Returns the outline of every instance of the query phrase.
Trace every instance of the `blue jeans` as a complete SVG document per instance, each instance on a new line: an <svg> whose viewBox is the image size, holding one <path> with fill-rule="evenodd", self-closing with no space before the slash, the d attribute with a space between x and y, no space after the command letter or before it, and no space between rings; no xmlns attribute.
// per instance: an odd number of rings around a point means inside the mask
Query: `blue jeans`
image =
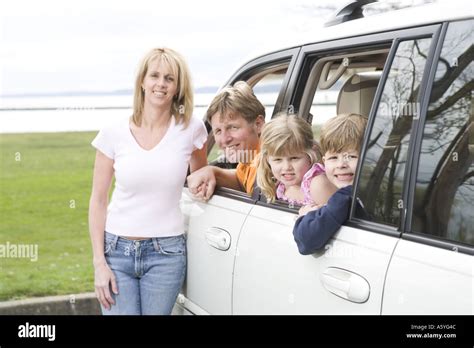
<svg viewBox="0 0 474 348"><path fill-rule="evenodd" d="M184 235L169 237L154 238L142 240L130 240L105 232L104 251L107 263L115 275L118 289L118 296L110 290L115 302L108 311L102 306L102 314L107 315L170 315L184 280L186 269L186 241Z"/></svg>

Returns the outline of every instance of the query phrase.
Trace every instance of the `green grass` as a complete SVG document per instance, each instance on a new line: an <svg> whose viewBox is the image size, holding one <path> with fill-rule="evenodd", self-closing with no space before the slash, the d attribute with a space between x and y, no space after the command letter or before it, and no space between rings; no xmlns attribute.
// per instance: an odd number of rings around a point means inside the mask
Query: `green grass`
<svg viewBox="0 0 474 348"><path fill-rule="evenodd" d="M35 263L28 258L0 257L0 300L15 299L38 296L80 293L93 290L93 279L92 256L88 231L87 215L92 179L93 165L95 152L90 143L97 132L76 132L72 133L22 134L0 134L0 245L13 244L38 245L38 259Z"/></svg>

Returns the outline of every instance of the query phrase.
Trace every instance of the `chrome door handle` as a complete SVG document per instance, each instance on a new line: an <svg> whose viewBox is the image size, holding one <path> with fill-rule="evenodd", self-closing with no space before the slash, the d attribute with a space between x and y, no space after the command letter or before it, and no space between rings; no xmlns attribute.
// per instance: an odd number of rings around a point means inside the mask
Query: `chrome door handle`
<svg viewBox="0 0 474 348"><path fill-rule="evenodd" d="M229 249L231 244L231 235L226 230L216 227L211 227L206 230L205 235L207 242L213 247L217 249L225 251Z"/></svg>
<svg viewBox="0 0 474 348"><path fill-rule="evenodd" d="M357 303L363 303L368 300L370 293L370 286L367 280L358 274L339 268L332 267L326 269L321 275L321 279L322 283L327 290L344 299Z"/></svg>

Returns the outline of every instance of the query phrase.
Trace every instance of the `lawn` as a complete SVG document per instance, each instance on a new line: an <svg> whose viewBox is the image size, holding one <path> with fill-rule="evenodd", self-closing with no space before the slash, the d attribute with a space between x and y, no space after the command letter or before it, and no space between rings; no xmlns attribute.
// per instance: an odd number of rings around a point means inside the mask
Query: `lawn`
<svg viewBox="0 0 474 348"><path fill-rule="evenodd" d="M0 301L4 300L47 295L72 294L93 291L93 277L92 256L88 231L87 214L95 152L90 143L97 132L73 132L67 133L15 134L0 134L0 247L24 245L38 246L37 262L32 258L13 257L9 254L0 254Z"/></svg>

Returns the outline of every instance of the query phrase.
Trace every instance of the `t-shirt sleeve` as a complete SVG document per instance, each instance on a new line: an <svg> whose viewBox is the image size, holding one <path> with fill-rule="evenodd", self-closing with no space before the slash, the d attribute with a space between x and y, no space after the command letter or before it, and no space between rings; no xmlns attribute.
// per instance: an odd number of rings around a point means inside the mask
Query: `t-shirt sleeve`
<svg viewBox="0 0 474 348"><path fill-rule="evenodd" d="M196 120L195 122L193 136L193 151L197 149L202 149L203 146L207 139L208 134L205 126L203 121L199 119L194 119Z"/></svg>
<svg viewBox="0 0 474 348"><path fill-rule="evenodd" d="M252 194L256 178L257 167L256 167L255 163L247 164L239 163L236 169L236 175L239 182L241 186L247 194Z"/></svg>
<svg viewBox="0 0 474 348"><path fill-rule="evenodd" d="M91 143L93 147L100 151L104 154L110 159L114 159L115 155L113 138L112 135L112 131L109 129L105 128L101 130L100 130L96 137L95 138Z"/></svg>

